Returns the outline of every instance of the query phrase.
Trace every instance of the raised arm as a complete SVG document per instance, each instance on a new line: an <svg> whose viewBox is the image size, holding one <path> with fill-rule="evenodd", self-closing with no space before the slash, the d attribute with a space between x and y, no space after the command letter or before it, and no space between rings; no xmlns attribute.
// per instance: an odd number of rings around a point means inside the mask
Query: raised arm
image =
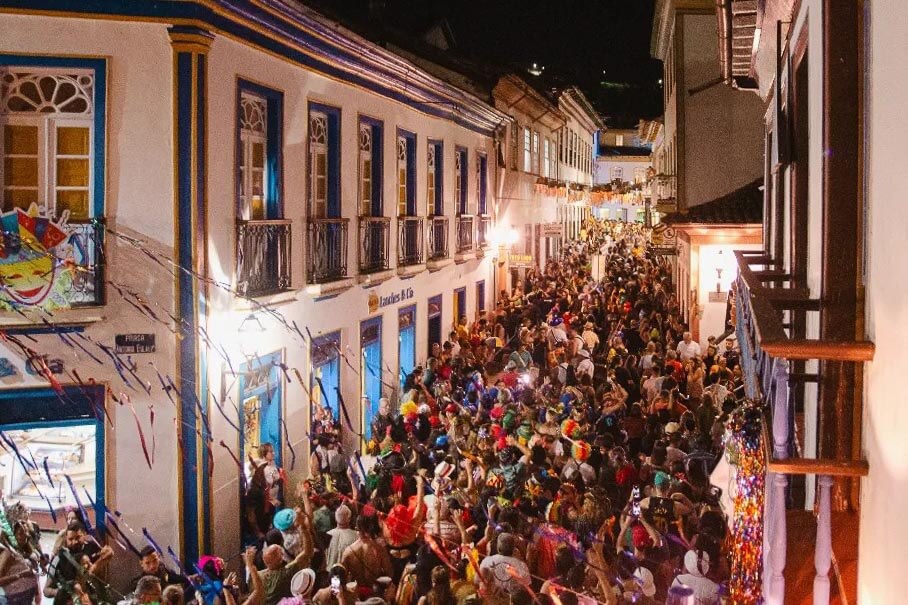
<svg viewBox="0 0 908 605"><path fill-rule="evenodd" d="M244 553L244 559L247 572L250 577L252 585L252 591L243 602L243 605L257 605L262 602L265 594L265 588L260 574L255 564L256 548L253 546L249 546Z"/></svg>

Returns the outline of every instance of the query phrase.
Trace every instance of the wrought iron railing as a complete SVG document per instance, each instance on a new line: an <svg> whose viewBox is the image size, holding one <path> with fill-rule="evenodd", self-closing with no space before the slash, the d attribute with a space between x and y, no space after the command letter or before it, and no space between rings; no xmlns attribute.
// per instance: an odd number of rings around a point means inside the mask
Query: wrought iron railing
<svg viewBox="0 0 908 605"><path fill-rule="evenodd" d="M448 233L449 225L448 218L444 216L434 216L430 218L428 233L429 245L428 256L429 260L441 260L447 258L449 254L448 247Z"/></svg>
<svg viewBox="0 0 908 605"><path fill-rule="evenodd" d="M87 222L78 222L70 221L67 225L71 232L69 242L72 252L74 264L77 269L73 274L72 282L67 298L72 307L84 307L101 305L105 304L105 275L106 267L104 250L105 222L104 217Z"/></svg>
<svg viewBox="0 0 908 605"><path fill-rule="evenodd" d="M479 247L484 248L489 246L490 242L488 241L489 235L492 225L492 216L485 214L477 216L476 240Z"/></svg>
<svg viewBox="0 0 908 605"><path fill-rule="evenodd" d="M474 247L474 216L463 214L457 217L457 252L460 253L471 251Z"/></svg>
<svg viewBox="0 0 908 605"><path fill-rule="evenodd" d="M235 278L236 290L240 295L253 297L265 295L285 290L290 287L291 275L291 220L250 220L236 222L236 273Z"/></svg>
<svg viewBox="0 0 908 605"><path fill-rule="evenodd" d="M764 529L763 542L768 556L764 558L763 595L766 603L783 603L785 594L785 574L787 543L787 508L789 476L817 475L816 505L817 523L814 558L816 573L814 580L814 603L829 603L833 487L836 480L861 477L868 473L868 463L860 457L860 443L852 443L850 457L830 457L828 452L821 451L818 457L806 457L796 448L795 390L801 382L809 380L839 391L848 415L859 418L862 402L858 391L845 395L843 364L859 364L872 360L875 346L869 341L834 341L788 337L782 311L802 310L821 311L821 302L810 298L808 289L801 288L766 287L763 283L788 281L789 276L774 268L753 271L752 265L774 266L772 259L759 253L738 251L736 255L739 271L735 286L735 324L748 397L763 400L765 405L764 444L767 473L765 482L766 516L763 520ZM819 405L815 421L821 433L841 433L848 420ZM792 372L789 361L819 360L820 374L809 375Z"/></svg>
<svg viewBox="0 0 908 605"><path fill-rule="evenodd" d="M376 217L364 216L359 218L359 269L361 273L373 273L389 269L390 217Z"/></svg>
<svg viewBox="0 0 908 605"><path fill-rule="evenodd" d="M307 238L307 281L312 284L325 283L346 278L348 274L347 268L348 230L349 219L343 218L315 218L309 220Z"/></svg>
<svg viewBox="0 0 908 605"><path fill-rule="evenodd" d="M399 233L398 248L398 266L408 266L422 264L424 256L423 252L424 234L424 220L422 217L410 216L402 216L398 218L398 229Z"/></svg>

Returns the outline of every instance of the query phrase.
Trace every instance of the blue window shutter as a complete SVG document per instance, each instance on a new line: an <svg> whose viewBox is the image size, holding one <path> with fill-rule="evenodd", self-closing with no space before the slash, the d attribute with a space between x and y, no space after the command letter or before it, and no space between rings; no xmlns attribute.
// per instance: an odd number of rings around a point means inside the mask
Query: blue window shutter
<svg viewBox="0 0 908 605"><path fill-rule="evenodd" d="M479 189L479 193L478 197L479 203L478 214L485 214L487 210L487 158L484 154L479 157L480 166L479 181L478 185Z"/></svg>
<svg viewBox="0 0 908 605"><path fill-rule="evenodd" d="M378 217L383 215L383 129L381 125L372 124L372 172L371 177L372 195L372 215Z"/></svg>
<svg viewBox="0 0 908 605"><path fill-rule="evenodd" d="M436 216L444 216L443 199L444 168L443 153L443 145L439 142L436 146L435 160L436 164L435 175L435 189L434 212Z"/></svg>
<svg viewBox="0 0 908 605"><path fill-rule="evenodd" d="M468 154L466 150L462 150L458 152L461 154L461 174L460 172L461 187L459 205L461 214L466 214L468 209L467 198L468 200L468 191L467 191L469 167L468 160Z"/></svg>
<svg viewBox="0 0 908 605"><path fill-rule="evenodd" d="M340 127L339 114L336 110L327 113L328 127L328 185L327 216L331 218L341 218L340 186Z"/></svg>
<svg viewBox="0 0 908 605"><path fill-rule="evenodd" d="M268 202L266 210L267 219L278 219L283 218L281 193L282 193L282 131L283 127L282 114L282 96L279 92L276 96L268 96L267 119L267 153L268 163L266 167L266 175L268 186Z"/></svg>

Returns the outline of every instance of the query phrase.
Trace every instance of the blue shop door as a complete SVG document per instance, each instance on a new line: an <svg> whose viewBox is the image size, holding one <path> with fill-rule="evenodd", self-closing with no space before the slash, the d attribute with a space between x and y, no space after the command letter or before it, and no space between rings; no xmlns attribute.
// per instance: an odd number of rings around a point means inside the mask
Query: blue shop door
<svg viewBox="0 0 908 605"><path fill-rule="evenodd" d="M254 359L240 366L241 424L243 431L241 458L247 468L247 480L251 478L251 471L245 463L250 455L257 460L259 456L258 448L264 443L273 444L275 453L275 461L280 467L282 458L282 378L279 365L282 361L281 354L277 352Z"/></svg>
<svg viewBox="0 0 908 605"><path fill-rule="evenodd" d="M340 366L338 357L314 368L312 390L313 402L323 407L329 408L334 422L339 422L340 416L338 394L337 390L340 385L339 380ZM320 380L324 391L320 388L316 377Z"/></svg>
<svg viewBox="0 0 908 605"><path fill-rule="evenodd" d="M411 307L400 312L399 317L399 352L400 382L402 390L407 375L411 373L415 367L416 363L415 322L415 307Z"/></svg>
<svg viewBox="0 0 908 605"><path fill-rule="evenodd" d="M372 420L378 412L379 401L382 395L381 366L382 351L381 340L381 317L365 322L361 325L362 367L363 426L366 442L373 437L371 427Z"/></svg>

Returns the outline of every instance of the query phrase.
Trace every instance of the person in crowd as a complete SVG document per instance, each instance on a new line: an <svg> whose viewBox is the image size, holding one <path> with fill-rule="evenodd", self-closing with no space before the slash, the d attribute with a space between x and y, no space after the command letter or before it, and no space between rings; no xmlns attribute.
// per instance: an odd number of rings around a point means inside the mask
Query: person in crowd
<svg viewBox="0 0 908 605"><path fill-rule="evenodd" d="M166 589L168 586L175 585L183 587L188 587L188 582L186 578L170 570L164 565L158 552L151 546L147 546L139 552L139 565L141 570L141 574L135 577L130 583L131 590L135 591L140 581L143 577L153 576L159 579L162 588Z"/></svg>
<svg viewBox="0 0 908 605"><path fill-rule="evenodd" d="M702 354L683 318L668 262L648 248L648 230L641 225L589 220L580 239L563 243L558 258L527 272L519 287L503 292L493 309L470 325L460 316L447 339L411 372L396 397L386 390L360 444L337 418L337 411L316 406L307 478L290 494L272 446L264 443L253 461L243 500L243 527L247 543L261 545L262 572L247 564L248 591L235 593L228 577L215 593L219 605L301 605L310 602L323 605L622 604L664 602L671 585L691 586L699 603L711 603L728 577L727 518L708 476L723 454L723 434L738 405L742 380L739 360L732 344L719 356L713 348ZM92 578L112 556L87 535L79 519L71 518L44 593L61 605L103 603L102 592ZM135 603L182 605L184 578L164 567L156 551L141 550ZM17 582L15 568L3 570L5 551L0 550L0 589ZM589 269L593 254L604 257L596 278Z"/></svg>

